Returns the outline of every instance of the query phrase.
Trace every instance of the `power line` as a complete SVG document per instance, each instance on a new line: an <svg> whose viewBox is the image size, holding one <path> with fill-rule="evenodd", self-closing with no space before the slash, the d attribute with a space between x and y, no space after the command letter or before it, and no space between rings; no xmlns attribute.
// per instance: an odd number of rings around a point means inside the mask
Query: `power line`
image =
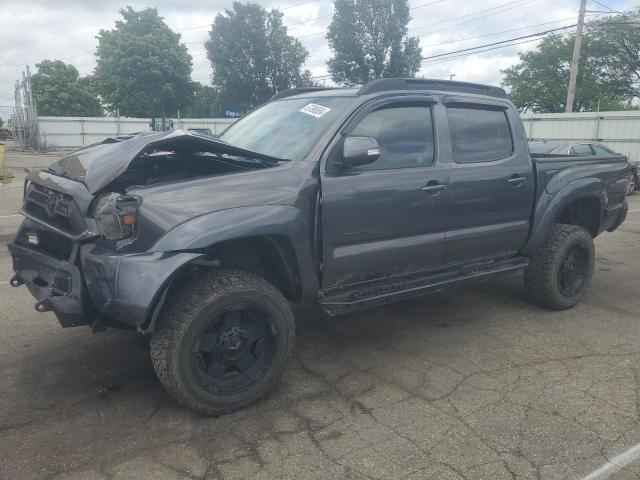
<svg viewBox="0 0 640 480"><path fill-rule="evenodd" d="M476 54L510 47L534 42L546 37L544 36L539 36L514 43L499 45L487 48L482 48L492 44L475 47L475 49L466 49L457 51L449 52L445 58L436 58L432 60L433 57L425 57L421 63L421 64L434 65L451 61L460 58ZM614 24L626 25L629 24L640 25L638 22L619 22ZM312 77L312 79L325 78L331 77L331 75L321 75ZM566 35L572 32L566 32L559 35ZM474 50L465 52L464 50ZM515 39L511 39L512 42ZM458 54L457 52L463 52Z"/></svg>
<svg viewBox="0 0 640 480"><path fill-rule="evenodd" d="M616 10L604 4L597 0L589 0L596 4L604 8L605 8L611 12L619 13L620 14L624 14L624 13L618 10Z"/></svg>
<svg viewBox="0 0 640 480"><path fill-rule="evenodd" d="M414 10L422 8L428 6L440 3L445 1L447 0L436 0L428 3L424 4L411 8L410 9L410 10Z"/></svg>
<svg viewBox="0 0 640 480"><path fill-rule="evenodd" d="M526 40L519 42L483 49L485 50L474 51L451 56L443 59L437 59L433 61L428 60L421 63L427 63L431 65L446 62L454 59L488 51L496 50L501 48L505 48L522 44L530 43L538 40L545 37L539 37ZM640 25L638 22L619 22L618 24L629 24ZM559 35L567 35L572 32L566 32ZM454 51L449 53L455 53Z"/></svg>
<svg viewBox="0 0 640 480"><path fill-rule="evenodd" d="M318 0L311 0L307 1L292 5L284 7L280 7L279 9L281 10L285 10L308 4L313 3L314 3Z"/></svg>
<svg viewBox="0 0 640 480"><path fill-rule="evenodd" d="M478 17L456 24L444 27L440 29L430 32L434 33L452 28L461 25L475 21L519 7L537 0L517 0L508 2L486 9L480 10L456 17L441 21L409 29L408 32L412 32L426 28L447 23L464 18L467 18L474 15L487 12L493 12L486 15ZM316 32L308 34L296 37L298 38L303 38L320 35L326 33L326 30L321 32ZM430 4L437 3L438 2L433 2Z"/></svg>
<svg viewBox="0 0 640 480"><path fill-rule="evenodd" d="M293 26L317 21L326 18L333 16L333 13L325 15L324 15L310 19L282 25L287 28Z"/></svg>
<svg viewBox="0 0 640 480"><path fill-rule="evenodd" d="M442 63L453 60L457 58L463 57L475 54L509 47L533 42L538 40L541 38L531 38L533 39L524 40L520 42L512 43L508 45L502 45L471 52L462 53L457 55L453 55L442 59L438 59L431 61L428 59L422 61L421 63L426 63L431 65L435 64ZM325 78L332 77L329 73L328 75L322 75L318 76L310 77L312 79ZM450 55L456 52L449 52L449 56Z"/></svg>
<svg viewBox="0 0 640 480"><path fill-rule="evenodd" d="M522 39L532 38L531 41L538 40L538 37L550 34L551 33L575 27L576 23L568 26L560 27L522 36L478 46L435 55L421 58L423 61L435 58L443 57L458 53L470 51L469 54L480 53L483 51L493 50L495 49L481 50L476 52L476 50L496 45L500 45ZM554 21L507 30L500 32L496 32L469 38L457 40L450 42L442 42L437 44L425 45L428 46L435 46L458 42L471 39L475 39L529 28L556 23L562 21L571 20L575 17L572 17L567 19ZM321 62L312 64L305 64L304 67L312 67L322 65L326 62ZM519 42L512 45L516 45L529 42ZM525 3L531 2L533 0L527 0ZM503 45L503 47L507 47L511 45ZM502 12L493 12L497 14ZM505 6L506 4L501 5Z"/></svg>
<svg viewBox="0 0 640 480"><path fill-rule="evenodd" d="M504 33L509 33L552 24L566 21L575 20L576 17L571 17L567 18L552 21L531 25L511 29L479 35L476 36L457 39L429 44L421 44L420 48L436 47L441 45L445 45L483 38L500 35ZM310 54L332 50L328 48L314 50L307 52ZM426 38L432 34L425 34L419 38Z"/></svg>
<svg viewBox="0 0 640 480"><path fill-rule="evenodd" d="M499 14L509 10L522 6L537 0L517 0L514 2L508 2L499 6L488 9L481 10L447 20L417 27L410 29L409 32L412 32L433 26L439 25L463 18L465 18L477 14L491 11L491 13L473 18L451 25L440 28L435 30L431 30L429 34L431 34L446 30L477 21L487 17ZM493 10L500 9L497 11Z"/></svg>
<svg viewBox="0 0 640 480"><path fill-rule="evenodd" d="M560 19L552 21L531 25L485 34L472 37L466 37L466 38L440 42L429 44L420 45L421 48L435 47L436 46L444 45L482 38L499 35L504 33L508 33L523 30L540 26L543 26L566 21L574 20L578 17L570 17L568 18ZM429 36L432 34L427 34L420 37L420 38L424 38ZM596 16L594 15L588 15L591 16Z"/></svg>
<svg viewBox="0 0 640 480"><path fill-rule="evenodd" d="M527 38L539 37L547 35L557 31L564 30L578 26L576 25L578 24L568 25L569 26L560 27L518 37L508 39L500 41L463 49L445 53L422 57L422 60L426 60L450 55L453 54L475 50L491 46L503 44Z"/></svg>
<svg viewBox="0 0 640 480"><path fill-rule="evenodd" d="M531 38L533 39L524 40L519 42L513 43L506 45L502 45L471 52L464 53L447 57L442 59L437 59L433 61L427 60L422 62L430 65L447 62L458 58L473 55L479 53L505 48L533 42L541 39L539 38Z"/></svg>

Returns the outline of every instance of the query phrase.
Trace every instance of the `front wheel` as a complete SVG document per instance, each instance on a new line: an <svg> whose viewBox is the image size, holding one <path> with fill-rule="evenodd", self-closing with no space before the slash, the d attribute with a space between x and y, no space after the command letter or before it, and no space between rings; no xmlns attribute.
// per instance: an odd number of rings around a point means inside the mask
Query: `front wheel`
<svg viewBox="0 0 640 480"><path fill-rule="evenodd" d="M151 341L151 357L158 378L171 395L181 403L199 412L209 415L220 415L246 407L261 398L277 380L292 349L295 335L294 318L289 304L277 288L261 278L246 272L227 270L219 270L206 273L179 287L167 301Z"/></svg>
<svg viewBox="0 0 640 480"><path fill-rule="evenodd" d="M584 228L578 226L565 224L557 224L552 227L548 237L539 251L531 258L530 263L525 272L525 286L531 299L536 303L542 306L558 310L568 309L577 304L584 295L590 283L594 269L595 255L595 249L592 237Z"/></svg>

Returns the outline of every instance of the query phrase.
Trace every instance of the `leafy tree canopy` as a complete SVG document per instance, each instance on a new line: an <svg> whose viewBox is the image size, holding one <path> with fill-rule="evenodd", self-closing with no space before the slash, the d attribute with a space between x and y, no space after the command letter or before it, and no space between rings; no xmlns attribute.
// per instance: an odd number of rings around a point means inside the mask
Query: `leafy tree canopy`
<svg viewBox="0 0 640 480"><path fill-rule="evenodd" d="M220 116L219 95L217 91L212 87L196 83L193 97L184 110L180 111L182 118L215 118Z"/></svg>
<svg viewBox="0 0 640 480"><path fill-rule="evenodd" d="M267 11L257 4L234 2L233 7L215 17L205 48L213 70L213 82L220 93L220 105L224 108L233 105L245 112L269 99L275 93L292 87L305 85L310 82L310 73L301 69L308 56L308 52L298 40L288 35L287 30L282 21L283 14L277 10Z"/></svg>
<svg viewBox="0 0 640 480"><path fill-rule="evenodd" d="M610 17L590 23L587 30L587 35L591 37L593 41L606 47L605 64L609 73L620 72L627 78L630 92L634 97L640 97L640 7L632 12Z"/></svg>
<svg viewBox="0 0 640 480"><path fill-rule="evenodd" d="M46 116L102 116L102 110L97 96L92 92L84 88L84 81L79 76L78 70L74 66L58 60L44 60L35 66L39 69L32 77L32 89L39 115Z"/></svg>
<svg viewBox="0 0 640 480"><path fill-rule="evenodd" d="M408 37L407 25L411 19L408 0L335 0L334 13L327 35L330 47L334 52L333 57L328 62L329 70L335 82L351 86L364 83L378 78L399 77L413 77L419 71L421 62L421 50L418 37Z"/></svg>
<svg viewBox="0 0 640 480"><path fill-rule="evenodd" d="M627 107L632 98L640 93L637 85L640 78L640 33L637 26L640 19L637 11L631 15L614 16L606 20L589 23L584 32L577 80L574 111L617 110ZM535 51L520 54L519 63L502 71L504 76L502 82L509 92L510 97L519 109L535 112L564 112L566 108L566 98L575 36L554 36L545 37ZM635 17L633 21L627 17Z"/></svg>
<svg viewBox="0 0 640 480"><path fill-rule="evenodd" d="M172 116L180 109L186 106L193 97L194 87L190 77L192 69L192 60L185 45L180 42L180 35L172 31L164 22L155 8L149 8L139 11L128 6L120 11L123 19L116 22L115 29L109 31L101 30L98 36L97 65L95 72L96 86L103 100L112 112L127 116L149 117Z"/></svg>

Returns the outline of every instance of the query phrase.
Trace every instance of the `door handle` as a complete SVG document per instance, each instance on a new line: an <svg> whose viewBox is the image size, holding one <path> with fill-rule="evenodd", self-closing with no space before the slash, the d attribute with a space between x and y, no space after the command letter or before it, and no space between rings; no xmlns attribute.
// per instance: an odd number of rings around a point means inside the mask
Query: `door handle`
<svg viewBox="0 0 640 480"><path fill-rule="evenodd" d="M432 195L437 195L442 191L446 190L447 189L447 185L443 184L434 183L430 183L420 189Z"/></svg>
<svg viewBox="0 0 640 480"><path fill-rule="evenodd" d="M526 178L522 177L513 177L507 180L507 182L511 184L516 188L520 186L526 182Z"/></svg>

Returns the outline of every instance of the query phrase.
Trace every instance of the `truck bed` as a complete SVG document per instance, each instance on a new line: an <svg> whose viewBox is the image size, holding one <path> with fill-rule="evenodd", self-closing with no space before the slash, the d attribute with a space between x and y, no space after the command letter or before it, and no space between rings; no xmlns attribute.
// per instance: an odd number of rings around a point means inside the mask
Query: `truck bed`
<svg viewBox="0 0 640 480"><path fill-rule="evenodd" d="M606 157L581 156L558 154L531 154L536 180L536 189L538 197L544 189L549 194L553 195L569 184L578 181L582 182L599 179L606 188L606 197L608 201L608 206L622 204L625 199L630 166L626 157L622 155Z"/></svg>

